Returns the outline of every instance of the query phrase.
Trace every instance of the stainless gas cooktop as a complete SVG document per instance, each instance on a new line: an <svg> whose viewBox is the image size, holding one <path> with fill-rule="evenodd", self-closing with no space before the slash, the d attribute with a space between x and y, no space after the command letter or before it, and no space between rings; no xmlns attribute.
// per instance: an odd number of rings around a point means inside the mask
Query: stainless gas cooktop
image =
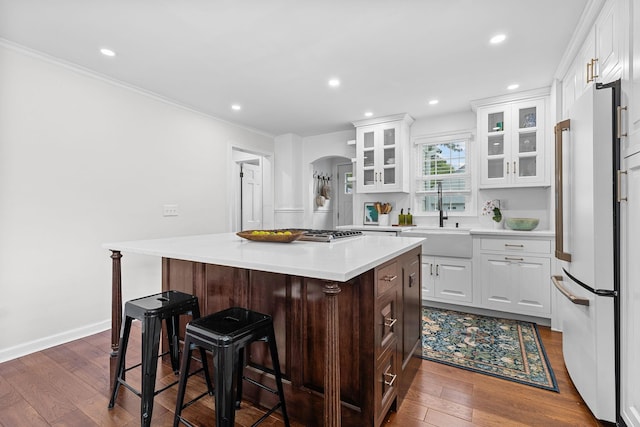
<svg viewBox="0 0 640 427"><path fill-rule="evenodd" d="M319 230L305 229L303 235L299 240L309 241L328 242L334 241L338 239L342 239L352 237L359 236L363 234L361 231L353 230Z"/></svg>

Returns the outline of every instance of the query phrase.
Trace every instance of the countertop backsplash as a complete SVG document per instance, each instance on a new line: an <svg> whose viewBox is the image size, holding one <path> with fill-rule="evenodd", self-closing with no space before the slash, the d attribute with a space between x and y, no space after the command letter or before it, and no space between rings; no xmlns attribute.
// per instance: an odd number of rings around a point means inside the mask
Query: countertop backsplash
<svg viewBox="0 0 640 427"><path fill-rule="evenodd" d="M449 219L445 223L445 227L454 229L457 223L460 228L474 229L479 228L494 228L490 217L482 215L482 206L488 200L500 200L501 211L504 218L511 217L521 217L538 218L540 222L535 231L546 231L552 229L551 214L552 196L550 188L539 188L524 188L477 190L476 207L476 215L458 215L448 212ZM386 202L391 203L393 208L390 214L390 224L397 224L400 209L404 209L405 214L412 204L411 195L403 193L360 194L358 204L354 204L355 224L362 224L364 202ZM420 216L412 208L413 220L414 225L427 227L438 226L438 215Z"/></svg>

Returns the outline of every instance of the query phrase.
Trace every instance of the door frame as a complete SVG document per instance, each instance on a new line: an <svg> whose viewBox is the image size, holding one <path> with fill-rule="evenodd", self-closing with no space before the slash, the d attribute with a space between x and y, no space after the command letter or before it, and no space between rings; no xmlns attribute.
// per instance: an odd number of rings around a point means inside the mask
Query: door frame
<svg viewBox="0 0 640 427"><path fill-rule="evenodd" d="M243 163L252 162L258 159L262 170L262 225L264 229L273 228L274 222L274 180L273 153L260 152L246 149L236 146L231 146L229 152L228 202L229 201L227 208L228 213L227 230L231 232L241 231L240 212L241 201L240 194L240 165Z"/></svg>

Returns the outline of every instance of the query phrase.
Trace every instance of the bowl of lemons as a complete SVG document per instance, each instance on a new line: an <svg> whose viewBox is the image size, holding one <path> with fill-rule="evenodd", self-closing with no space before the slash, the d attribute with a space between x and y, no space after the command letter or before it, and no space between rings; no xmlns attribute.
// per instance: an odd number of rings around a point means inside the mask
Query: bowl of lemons
<svg viewBox="0 0 640 427"><path fill-rule="evenodd" d="M302 236L303 231L297 230L280 229L276 230L247 230L235 233L240 237L248 240L262 242L271 242L288 243L296 240Z"/></svg>

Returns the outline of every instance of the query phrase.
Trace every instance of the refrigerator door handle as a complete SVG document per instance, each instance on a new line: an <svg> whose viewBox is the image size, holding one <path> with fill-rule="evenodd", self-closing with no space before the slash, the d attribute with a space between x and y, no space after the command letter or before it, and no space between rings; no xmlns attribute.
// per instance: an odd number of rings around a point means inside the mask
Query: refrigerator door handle
<svg viewBox="0 0 640 427"><path fill-rule="evenodd" d="M564 252L563 243L563 221L564 217L563 212L563 150L563 132L570 129L570 120L568 119L556 124L554 129L555 135L555 202L556 208L555 227L556 247L555 254L556 258L565 261L571 262L571 254Z"/></svg>
<svg viewBox="0 0 640 427"><path fill-rule="evenodd" d="M581 298L574 295L569 292L562 284L563 280L562 276L555 275L551 277L553 283L558 290L574 304L579 305L589 306L590 304L589 300L585 298Z"/></svg>

